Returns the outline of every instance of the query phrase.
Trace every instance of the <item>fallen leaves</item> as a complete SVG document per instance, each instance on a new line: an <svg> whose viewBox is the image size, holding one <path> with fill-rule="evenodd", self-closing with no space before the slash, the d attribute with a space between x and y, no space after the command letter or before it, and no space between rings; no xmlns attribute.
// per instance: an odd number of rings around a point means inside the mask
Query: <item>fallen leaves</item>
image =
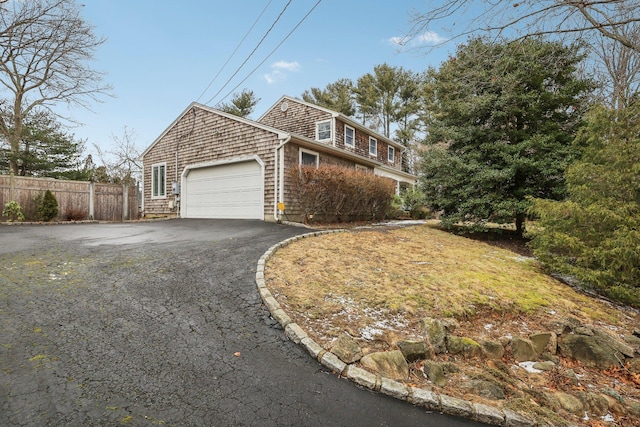
<svg viewBox="0 0 640 427"><path fill-rule="evenodd" d="M626 384L631 386L640 387L640 374L632 372L625 368L620 367L616 367L605 371L604 372L605 375L612 377Z"/></svg>

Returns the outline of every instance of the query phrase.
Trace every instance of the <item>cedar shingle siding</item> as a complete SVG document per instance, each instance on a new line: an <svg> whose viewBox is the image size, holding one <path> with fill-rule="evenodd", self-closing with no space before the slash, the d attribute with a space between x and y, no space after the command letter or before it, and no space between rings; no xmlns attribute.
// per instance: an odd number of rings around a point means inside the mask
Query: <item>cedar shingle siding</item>
<svg viewBox="0 0 640 427"><path fill-rule="evenodd" d="M324 111L305 104L299 103L289 99L285 99L278 103L260 118L260 123L288 132L316 140L316 122L331 119L331 114ZM287 104L286 111L282 111L281 107L283 103Z"/></svg>
<svg viewBox="0 0 640 427"><path fill-rule="evenodd" d="M340 119L339 115L334 121L332 114L316 107L289 98L285 98L272 107L264 116L260 118L260 123L311 139L316 139L316 123L325 120L332 120L332 134L333 142L324 142L336 147L355 154L378 161L391 167L401 170L401 162L400 149L395 147L396 153L394 162L388 162L388 150L389 144L372 131L368 133L359 128ZM345 124L348 124L355 129L355 147L353 148L344 145ZM377 139L377 156L369 156L369 139L370 135ZM281 107L284 103L288 104L284 112Z"/></svg>
<svg viewBox="0 0 640 427"><path fill-rule="evenodd" d="M172 182L181 182L181 175L186 167L206 163L257 156L264 164L264 203L263 210L265 220L274 220L274 192L276 184L274 177L274 162L275 148L287 140L278 155L282 157L283 171L277 170L283 176L282 189L277 188L287 209L285 219L300 220L299 213L291 193L291 181L288 175L299 163L301 146L319 154L319 163L354 167L358 164L384 176L394 176L396 180L410 183L415 180L413 176L401 173L401 146L395 146L395 158L393 162L388 161L389 139L380 136L340 114L288 97L283 97L256 122L235 117L199 104L193 104L143 153L144 211L146 215L175 215L179 212L174 203L176 198L171 192ZM166 163L166 198L151 198L152 165ZM316 142L316 122L330 120L332 125L332 137L330 141ZM347 147L344 143L345 123L355 129L355 147ZM377 156L369 155L369 135L377 138Z"/></svg>
<svg viewBox="0 0 640 427"><path fill-rule="evenodd" d="M168 207L175 197L171 194L171 182L180 182L185 166L202 163L258 155L265 165L264 208L265 218L273 215L273 193L274 189L273 172L274 149L279 143L278 134L222 115L208 110L193 106L167 130L143 156L144 174L144 210L146 215L176 215L177 209ZM167 198L151 199L151 165L166 162L166 178Z"/></svg>

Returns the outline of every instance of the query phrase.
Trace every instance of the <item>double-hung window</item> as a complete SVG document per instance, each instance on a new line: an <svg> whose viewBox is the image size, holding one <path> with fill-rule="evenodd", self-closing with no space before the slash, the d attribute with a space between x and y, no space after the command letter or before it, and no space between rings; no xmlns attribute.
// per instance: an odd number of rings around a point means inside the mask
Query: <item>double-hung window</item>
<svg viewBox="0 0 640 427"><path fill-rule="evenodd" d="M344 132L344 143L345 147L354 148L355 146L355 130L354 128L347 125L345 125Z"/></svg>
<svg viewBox="0 0 640 427"><path fill-rule="evenodd" d="M319 154L313 151L301 148L300 149L300 155L299 162L301 165L318 167L319 161Z"/></svg>
<svg viewBox="0 0 640 427"><path fill-rule="evenodd" d="M394 163L395 161L395 148L391 146L389 146L388 149L388 160L390 163Z"/></svg>
<svg viewBox="0 0 640 427"><path fill-rule="evenodd" d="M372 137L370 137L369 140L369 154L373 156L377 156L377 139Z"/></svg>
<svg viewBox="0 0 640 427"><path fill-rule="evenodd" d="M316 141L330 141L332 137L332 124L330 119L325 121L317 122L316 125Z"/></svg>
<svg viewBox="0 0 640 427"><path fill-rule="evenodd" d="M166 163L162 163L153 165L152 166L152 177L151 181L152 187L152 198L161 198L166 197Z"/></svg>

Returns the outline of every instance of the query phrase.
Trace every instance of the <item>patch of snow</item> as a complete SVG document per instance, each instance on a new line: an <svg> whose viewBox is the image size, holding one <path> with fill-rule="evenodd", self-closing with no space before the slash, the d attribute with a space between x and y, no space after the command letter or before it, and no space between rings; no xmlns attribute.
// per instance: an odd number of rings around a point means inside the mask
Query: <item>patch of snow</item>
<svg viewBox="0 0 640 427"><path fill-rule="evenodd" d="M527 372L532 373L541 373L544 371L533 368L533 365L538 362L529 361L525 361L527 362L522 362L518 363L518 367L519 366L527 371Z"/></svg>
<svg viewBox="0 0 640 427"><path fill-rule="evenodd" d="M587 412L585 410L584 417L581 419L584 421L589 421L590 419Z"/></svg>
<svg viewBox="0 0 640 427"><path fill-rule="evenodd" d="M556 311L554 310L550 310L549 309L548 314L553 315L557 314L556 313Z"/></svg>
<svg viewBox="0 0 640 427"><path fill-rule="evenodd" d="M515 260L515 261L520 263L523 262L527 262L533 260L535 260L535 258L531 257L520 256L516 256L514 257L510 257L510 259Z"/></svg>
<svg viewBox="0 0 640 427"><path fill-rule="evenodd" d="M392 220L394 221L390 221L375 223L370 226L356 227L357 228L365 228L373 226L380 226L401 225L416 225L425 224L427 220Z"/></svg>
<svg viewBox="0 0 640 427"><path fill-rule="evenodd" d="M384 331L382 329L376 328L372 326L367 326L359 330L361 337L367 340L374 340L377 336L382 335Z"/></svg>
<svg viewBox="0 0 640 427"><path fill-rule="evenodd" d="M615 422L615 420L613 416L609 413L602 417L601 418L602 420L606 422Z"/></svg>

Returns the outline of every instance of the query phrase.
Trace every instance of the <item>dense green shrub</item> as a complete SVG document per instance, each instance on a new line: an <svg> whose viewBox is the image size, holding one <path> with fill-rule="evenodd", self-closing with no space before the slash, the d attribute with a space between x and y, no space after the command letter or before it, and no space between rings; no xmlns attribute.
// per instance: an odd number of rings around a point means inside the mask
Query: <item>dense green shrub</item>
<svg viewBox="0 0 640 427"><path fill-rule="evenodd" d="M292 196L305 222L318 221L331 222L378 220L384 219L391 205L395 191L395 182L390 179L377 176L369 172L332 165L323 165L317 168L313 166L303 166L291 170L290 177L293 182Z"/></svg>
<svg viewBox="0 0 640 427"><path fill-rule="evenodd" d="M40 193L34 198L34 202L36 206L36 217L39 221L43 221L47 222L50 221L58 215L58 203L56 198L54 194L49 190L44 193Z"/></svg>
<svg viewBox="0 0 640 427"><path fill-rule="evenodd" d="M549 270L573 277L610 298L640 308L640 102L625 110L614 111L599 107L593 110L587 117L587 125L577 136L575 143L582 153L580 159L569 167L566 173L566 179L569 196L568 200L560 202L538 199L533 202L532 213L538 217L538 230L532 234L533 239L531 243L535 254Z"/></svg>
<svg viewBox="0 0 640 427"><path fill-rule="evenodd" d="M427 217L430 212L426 206L426 195L416 187L407 189L401 193L400 197L401 197L403 207L413 219L423 219Z"/></svg>
<svg viewBox="0 0 640 427"><path fill-rule="evenodd" d="M8 222L17 221L24 221L25 217L22 211L22 208L18 202L12 200L5 204L2 214L3 216L8 217Z"/></svg>

